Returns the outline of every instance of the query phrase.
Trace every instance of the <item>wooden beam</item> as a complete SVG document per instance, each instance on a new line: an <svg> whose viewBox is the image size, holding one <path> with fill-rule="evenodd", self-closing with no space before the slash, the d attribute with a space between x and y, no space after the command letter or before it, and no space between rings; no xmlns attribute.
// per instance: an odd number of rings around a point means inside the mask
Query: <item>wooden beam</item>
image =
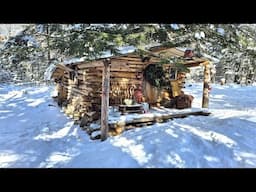
<svg viewBox="0 0 256 192"><path fill-rule="evenodd" d="M166 120L174 118L183 118L188 116L191 115L199 116L200 115L206 116L210 115L210 112L198 111L193 111L195 112L191 112L175 113L171 114L167 112L167 113L150 116L146 117L142 117L130 119L124 120L126 121L121 120L117 122L113 123L109 123L109 127L113 128L117 125L123 124L124 126L127 125L134 125L143 123L156 122L161 122L162 120Z"/></svg>
<svg viewBox="0 0 256 192"><path fill-rule="evenodd" d="M108 123L108 116L109 100L110 82L110 65L111 61L108 59L107 59L103 61L104 65L102 79L102 92L101 109L101 141L103 141L107 139L108 135L108 128L109 130Z"/></svg>
<svg viewBox="0 0 256 192"><path fill-rule="evenodd" d="M82 63L76 66L80 69L84 69L98 67L103 67L103 65L102 60L98 60L94 61L85 63Z"/></svg>
<svg viewBox="0 0 256 192"><path fill-rule="evenodd" d="M123 56L121 56L114 59L129 61L141 61L141 58L139 56L135 57Z"/></svg>
<svg viewBox="0 0 256 192"><path fill-rule="evenodd" d="M204 78L203 93L202 104L202 108L208 108L209 104L209 91L210 75L210 68L208 60L207 62L202 63L204 64Z"/></svg>
<svg viewBox="0 0 256 192"><path fill-rule="evenodd" d="M56 67L58 67L66 71L70 72L74 71L74 70L68 67L64 64L57 64Z"/></svg>
<svg viewBox="0 0 256 192"><path fill-rule="evenodd" d="M133 61L121 59L116 59L112 61L111 62L112 67L113 65L117 64L117 65L121 63L124 64L130 64L145 65L150 63L152 62L147 62L137 61L131 60Z"/></svg>

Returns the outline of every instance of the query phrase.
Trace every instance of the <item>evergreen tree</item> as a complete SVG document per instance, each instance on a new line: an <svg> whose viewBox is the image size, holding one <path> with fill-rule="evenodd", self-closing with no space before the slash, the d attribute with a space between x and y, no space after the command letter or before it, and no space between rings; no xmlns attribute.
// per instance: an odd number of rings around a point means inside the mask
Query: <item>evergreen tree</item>
<svg viewBox="0 0 256 192"><path fill-rule="evenodd" d="M206 54L210 55L219 59L220 63L224 70L232 70L237 81L242 78L237 76L245 76L250 79L255 78L255 43L256 29L255 25L243 24L30 24L19 34L14 37L10 37L1 50L0 55L0 60L3 67L12 71L19 69L18 76L29 76L28 80L42 80L44 70L53 62L59 62L65 59L75 57L82 57L86 60L92 60L102 55L108 51L113 55L120 55L119 47L128 45L136 47L138 52L143 55L148 53L147 49L151 46L159 44L170 47L188 47L193 49L196 56L200 57Z"/></svg>

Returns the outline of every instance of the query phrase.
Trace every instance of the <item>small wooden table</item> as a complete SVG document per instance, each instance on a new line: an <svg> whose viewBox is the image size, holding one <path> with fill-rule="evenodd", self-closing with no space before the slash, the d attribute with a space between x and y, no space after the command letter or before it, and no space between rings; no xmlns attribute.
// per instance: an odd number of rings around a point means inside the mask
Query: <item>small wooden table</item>
<svg viewBox="0 0 256 192"><path fill-rule="evenodd" d="M122 114L135 113L142 113L144 112L143 107L142 105L138 104L134 105L119 105L119 110Z"/></svg>

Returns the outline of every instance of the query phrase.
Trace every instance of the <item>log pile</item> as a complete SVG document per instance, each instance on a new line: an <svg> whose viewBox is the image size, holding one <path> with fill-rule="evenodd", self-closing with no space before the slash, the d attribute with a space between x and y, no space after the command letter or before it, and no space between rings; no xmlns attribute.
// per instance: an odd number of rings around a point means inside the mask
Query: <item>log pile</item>
<svg viewBox="0 0 256 192"><path fill-rule="evenodd" d="M101 59L96 61L86 63L86 62L75 63L69 66L66 66L59 64L55 75L60 82L58 82L59 89L58 90L59 96L58 100L59 100L62 106L65 113L72 118L76 120L81 120L85 115L85 113L94 112L98 114L101 108L102 76L103 63ZM130 55L111 59L110 72L110 104L115 106L123 104L124 99L133 99L135 89L140 86L142 86L143 76L142 72L147 65L149 61L143 62L141 57L134 55Z"/></svg>

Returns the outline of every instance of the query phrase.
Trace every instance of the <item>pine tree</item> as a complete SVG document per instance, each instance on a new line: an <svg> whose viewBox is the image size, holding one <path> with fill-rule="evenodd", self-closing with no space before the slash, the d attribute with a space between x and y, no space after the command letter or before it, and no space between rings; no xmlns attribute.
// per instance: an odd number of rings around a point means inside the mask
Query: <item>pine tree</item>
<svg viewBox="0 0 256 192"><path fill-rule="evenodd" d="M144 55L148 54L148 47L159 44L170 47L188 47L194 49L195 55L200 57L206 54L216 57L220 60L220 64L224 70L233 70L235 80L241 79L240 74L250 79L255 79L255 41L256 29L255 25L243 24L30 24L19 34L14 37L11 37L1 50L0 57L1 64L7 69L12 70L19 69L24 71L19 73L25 75L31 73L30 80L42 80L44 70L53 62L59 62L65 59L75 57L82 57L86 60L92 60L102 55L108 51L113 55L120 55L119 47L128 45L136 47L139 54ZM248 70L244 70L244 63L247 63Z"/></svg>

